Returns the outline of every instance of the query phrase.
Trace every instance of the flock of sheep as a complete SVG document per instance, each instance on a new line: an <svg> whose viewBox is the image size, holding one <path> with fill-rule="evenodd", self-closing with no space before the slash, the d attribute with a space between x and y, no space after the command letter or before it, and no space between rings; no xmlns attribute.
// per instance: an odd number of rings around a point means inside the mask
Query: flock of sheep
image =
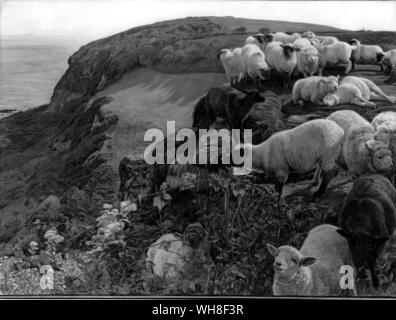
<svg viewBox="0 0 396 320"><path fill-rule="evenodd" d="M396 166L396 112L390 111L379 113L370 123L356 112L349 110L340 110L330 114L327 118L308 121L294 128L277 132L261 143L254 145L245 144L244 148L251 148L253 168L262 171L276 180L275 188L279 195L280 206L283 186L287 183L290 172L301 174L315 172L311 185L316 189L313 194L314 199L322 196L331 180L338 172L340 168L347 171L354 180L353 188L344 199L343 207L338 217L339 226L324 224L315 227L308 234L300 250L287 245L277 248L270 244L266 245L274 260L274 274L273 295L293 295L330 296L344 294L339 284L341 267L345 265L353 266L357 270L362 267L369 267L374 288L380 287L375 264L396 227L396 190L393 184ZM378 46L360 44L359 40L353 40L349 43L339 41L334 37L320 37L309 31L301 35L297 33L290 35L281 32L249 36L242 48L222 49L218 55L224 67L227 78L232 85L248 76L257 84L271 76L271 69L282 75L284 80L284 88L290 88L292 73L301 72L304 77L296 82L292 88L292 99L294 104L310 101L317 105L353 104L364 107L376 107L370 100L382 100L396 104L396 98L387 95L371 81L362 77L348 76L339 81L339 76L322 77L324 67L340 64L346 64L345 74L354 69L356 64L378 64L381 68L386 67L387 71L396 67L396 49L385 52ZM182 270L186 259L195 254L201 240L205 238L205 232L200 224L193 224L194 236L199 234L198 241L186 241L182 236L164 235L150 247L147 260L152 264L154 273L161 276L168 276L169 265L173 266L172 270ZM252 104L256 102L257 93L248 93L239 99ZM197 125L203 113L194 112L194 121ZM233 94L232 89L221 89L224 96ZM159 245L167 241L172 250L166 250ZM196 109L208 108L208 97L205 106L197 104ZM229 120L229 126L237 127ZM209 122L216 121L214 115ZM227 108L227 115L233 113ZM352 294L358 294L355 287ZM191 228L186 228L187 235Z"/></svg>

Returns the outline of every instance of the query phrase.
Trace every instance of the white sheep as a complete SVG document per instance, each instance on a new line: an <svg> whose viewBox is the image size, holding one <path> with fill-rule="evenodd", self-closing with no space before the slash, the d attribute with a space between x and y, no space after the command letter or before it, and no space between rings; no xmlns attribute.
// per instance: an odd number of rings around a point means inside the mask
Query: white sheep
<svg viewBox="0 0 396 320"><path fill-rule="evenodd" d="M283 78L282 87L290 87L291 76L297 65L297 59L296 52L300 51L300 48L295 48L289 44L284 44L280 42L271 42L266 46L265 53L266 58L268 65L276 70Z"/></svg>
<svg viewBox="0 0 396 320"><path fill-rule="evenodd" d="M392 69L396 68L396 49L392 49L384 53L384 55L381 59L380 62L386 69L386 73L389 74Z"/></svg>
<svg viewBox="0 0 396 320"><path fill-rule="evenodd" d="M316 73L318 68L319 54L318 50L313 46L312 45L308 45L304 47L298 52L297 53L297 67L299 71L303 74L305 78L311 76L312 76ZM306 40L308 39L303 39Z"/></svg>
<svg viewBox="0 0 396 320"><path fill-rule="evenodd" d="M368 101L371 100L384 100L392 103L396 102L396 97L392 97L387 95L375 84L372 81L365 78L352 76L347 76L342 80L338 89L334 92L329 94L323 99L323 103L328 106L331 106L341 104L352 104L360 106L376 107L375 103Z"/></svg>
<svg viewBox="0 0 396 320"><path fill-rule="evenodd" d="M279 195L280 202L283 187L287 180L290 171L303 174L308 173L316 169L315 177L321 177L323 172L323 177L319 187L314 193L314 197L320 197L325 190L331 178L331 174L335 165L335 160L340 152L342 140L344 136L344 132L338 125L331 121L323 119L319 119L306 122L292 129L286 130L276 133L260 144L256 145L246 144L246 150L251 151L252 159L252 166L263 171L267 174L276 178L275 188Z"/></svg>
<svg viewBox="0 0 396 320"><path fill-rule="evenodd" d="M339 41L336 37L332 36L316 36L316 37L320 42L323 45L330 45L339 42Z"/></svg>
<svg viewBox="0 0 396 320"><path fill-rule="evenodd" d="M253 44L248 44L243 47L241 56L243 73L249 75L249 77L253 79L253 81L259 82L259 80L264 80L269 77L270 73L270 69L266 61L265 54L257 45Z"/></svg>
<svg viewBox="0 0 396 320"><path fill-rule="evenodd" d="M354 178L364 174L370 173L389 174L392 170L393 165L392 154L388 146L382 142L374 139L374 129L368 121L352 110L340 110L329 115L326 119L333 121L345 131L345 140L342 146L342 150L336 164L348 171L350 175Z"/></svg>
<svg viewBox="0 0 396 320"><path fill-rule="evenodd" d="M269 33L265 34L259 33L253 36L249 36L245 41L245 45L248 44L256 44L264 53L265 48L267 44L273 41L274 35L275 34Z"/></svg>
<svg viewBox="0 0 396 320"><path fill-rule="evenodd" d="M335 77L336 76L322 77L317 76L314 76L302 79L295 82L292 92L292 100L294 104L298 103L302 104L306 101L310 101L315 104L321 105L324 97L329 93L335 92L338 87L338 82L339 76Z"/></svg>
<svg viewBox="0 0 396 320"><path fill-rule="evenodd" d="M195 258L208 259L205 239L206 233L201 224L195 223L187 226L187 227L183 235L171 233L163 235L149 247L146 260L147 265L152 268L153 273L158 276L168 279L182 275L186 268L186 264L194 262Z"/></svg>
<svg viewBox="0 0 396 320"><path fill-rule="evenodd" d="M311 31L307 31L301 34L303 35L300 35L304 38L311 39L316 37L315 33Z"/></svg>
<svg viewBox="0 0 396 320"><path fill-rule="evenodd" d="M299 48L301 49L307 46L310 46L311 45L311 41L309 39L303 38L298 38L300 39L296 39L293 43L293 47L295 48Z"/></svg>
<svg viewBox="0 0 396 320"><path fill-rule="evenodd" d="M241 56L242 52L242 48L236 48L232 50L227 49L223 49L219 51L218 56L220 59L224 68L226 76L231 85L240 82L243 76L242 58Z"/></svg>
<svg viewBox="0 0 396 320"><path fill-rule="evenodd" d="M396 163L395 159L396 157L396 112L388 111L386 112L382 112L374 117L371 123L375 131L374 139L381 141L388 145L393 154L394 163Z"/></svg>
<svg viewBox="0 0 396 320"><path fill-rule="evenodd" d="M298 33L294 33L291 35L287 34L283 32L277 32L274 34L273 41L278 42L280 42L284 44L291 44L297 39L301 38L301 35Z"/></svg>
<svg viewBox="0 0 396 320"><path fill-rule="evenodd" d="M355 68L355 64L370 65L380 65L381 71L383 71L383 66L379 63L384 55L384 53L381 47L377 45L362 45L357 39L353 39L348 43L357 47L357 49L353 51L351 58L352 58L352 72Z"/></svg>
<svg viewBox="0 0 396 320"><path fill-rule="evenodd" d="M299 250L291 246L282 246L276 249L272 244L267 244L267 249L274 258L274 268L275 272L273 286L273 294L277 296L287 295L288 296L337 296L342 295L342 289L340 285L341 273L341 267L347 265L353 268L352 256L349 250L347 240L337 232L338 228L335 226L327 224L322 224L311 229L306 238L302 246ZM356 287L353 287L352 294L356 296Z"/></svg>
<svg viewBox="0 0 396 320"><path fill-rule="evenodd" d="M352 67L352 63L350 59L351 57L352 51L356 49L356 46L352 46L345 42L337 42L330 45L321 45L319 48L320 57L319 60L318 75L322 76L323 69L327 66L334 66L340 64L346 64L345 75L350 71Z"/></svg>

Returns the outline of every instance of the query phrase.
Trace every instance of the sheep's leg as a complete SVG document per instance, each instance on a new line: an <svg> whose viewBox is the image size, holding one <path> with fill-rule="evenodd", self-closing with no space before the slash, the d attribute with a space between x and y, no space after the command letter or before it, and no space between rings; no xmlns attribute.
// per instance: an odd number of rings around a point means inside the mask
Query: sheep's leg
<svg viewBox="0 0 396 320"><path fill-rule="evenodd" d="M391 66L387 66L385 69L385 74L388 75L391 73L392 67Z"/></svg>
<svg viewBox="0 0 396 320"><path fill-rule="evenodd" d="M380 67L380 71L382 71L383 73L384 69L382 63L378 63Z"/></svg>
<svg viewBox="0 0 396 320"><path fill-rule="evenodd" d="M345 74L347 74L351 71L352 67L352 61L350 60L348 60L345 71Z"/></svg>
<svg viewBox="0 0 396 320"><path fill-rule="evenodd" d="M313 186L315 186L319 185L320 181L321 173L322 172L321 167L322 166L318 165L315 171L314 177L312 181L309 183Z"/></svg>
<svg viewBox="0 0 396 320"><path fill-rule="evenodd" d="M317 191L314 192L313 196L313 200L315 200L320 197L322 196L331 180L332 176L332 174L331 173L327 171L323 171L323 177L320 185Z"/></svg>
<svg viewBox="0 0 396 320"><path fill-rule="evenodd" d="M353 58L350 59L351 63L351 71L354 71L355 69L355 59Z"/></svg>
<svg viewBox="0 0 396 320"><path fill-rule="evenodd" d="M376 291L379 287L379 281L375 266L375 260L369 260L368 263L371 275L373 286Z"/></svg>
<svg viewBox="0 0 396 320"><path fill-rule="evenodd" d="M288 174L287 170L280 170L276 176L277 183L276 181L275 186L276 193L277 191L279 195L278 198L278 207L282 206L281 205L282 199L282 194L283 188L286 183L288 178Z"/></svg>
<svg viewBox="0 0 396 320"><path fill-rule="evenodd" d="M371 107L375 108L376 107L375 103L369 101L360 96L356 96L351 102L350 100L350 104L356 105L364 107Z"/></svg>

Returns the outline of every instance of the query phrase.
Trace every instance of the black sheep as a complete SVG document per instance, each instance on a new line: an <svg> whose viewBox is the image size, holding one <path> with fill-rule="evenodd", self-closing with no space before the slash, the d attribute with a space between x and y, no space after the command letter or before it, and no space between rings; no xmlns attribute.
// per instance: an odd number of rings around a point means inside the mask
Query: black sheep
<svg viewBox="0 0 396 320"><path fill-rule="evenodd" d="M379 285L379 282L375 267L376 261L383 251L386 242L392 235L395 228L396 218L396 190L390 181L386 178L380 175L366 175L360 177L355 181L351 190L344 200L343 208L339 216L339 224L340 228L338 232L347 239L352 255L353 263L357 269L366 265L370 269L373 286L377 289Z"/></svg>
<svg viewBox="0 0 396 320"><path fill-rule="evenodd" d="M200 99L194 109L193 118L193 128L205 129L209 129L210 125L214 123L217 117L222 118L226 120L230 128L235 129L241 129L241 121L250 110L254 103L262 102L266 99L257 91L247 92L243 92L228 86L223 86L210 89L206 96Z"/></svg>

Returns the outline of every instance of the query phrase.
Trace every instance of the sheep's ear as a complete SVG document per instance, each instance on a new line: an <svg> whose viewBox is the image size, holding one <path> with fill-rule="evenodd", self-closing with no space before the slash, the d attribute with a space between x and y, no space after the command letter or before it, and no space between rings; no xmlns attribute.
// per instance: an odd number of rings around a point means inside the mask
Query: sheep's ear
<svg viewBox="0 0 396 320"><path fill-rule="evenodd" d="M338 229L337 232L338 233L342 236L347 239L351 239L351 234L348 232L342 229Z"/></svg>
<svg viewBox="0 0 396 320"><path fill-rule="evenodd" d="M317 261L317 259L313 257L305 257L301 259L300 258L299 265L300 267L304 266L305 267L309 266L313 264Z"/></svg>
<svg viewBox="0 0 396 320"><path fill-rule="evenodd" d="M272 256L276 256L277 251L276 247L271 244L267 244L266 246L269 252Z"/></svg>

